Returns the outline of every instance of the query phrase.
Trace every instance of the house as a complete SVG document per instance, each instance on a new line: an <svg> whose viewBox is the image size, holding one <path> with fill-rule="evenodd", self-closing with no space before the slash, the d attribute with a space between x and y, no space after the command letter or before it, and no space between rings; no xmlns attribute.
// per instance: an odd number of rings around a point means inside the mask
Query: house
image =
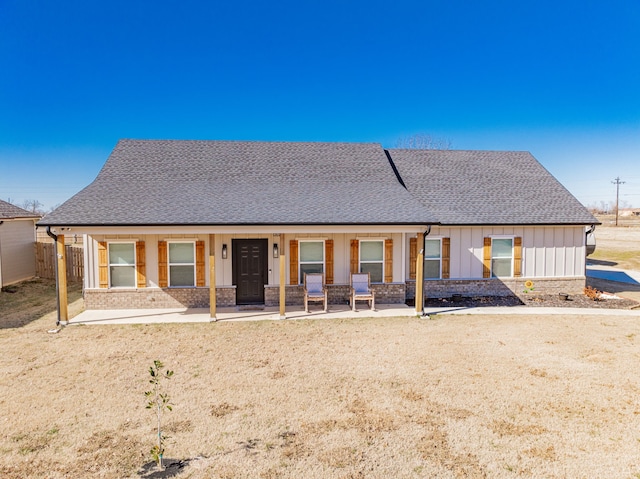
<svg viewBox="0 0 640 479"><path fill-rule="evenodd" d="M450 151L384 149L376 143L332 143L152 140L120 140L94 182L40 221L63 244L65 235L85 235L84 297L87 309L124 308L209 307L214 318L216 306L279 305L283 317L286 304L302 304L302 283L305 272L324 272L331 303L347 302L350 272L370 272L377 303L403 303L417 296L448 296L452 294L505 295L522 290L525 280L533 280L538 291L582 292L585 282L585 227L598 221L547 171L527 152Z"/></svg>
<svg viewBox="0 0 640 479"><path fill-rule="evenodd" d="M627 217L627 216L631 217L640 216L640 208L620 208L619 211L619 216L623 217Z"/></svg>
<svg viewBox="0 0 640 479"><path fill-rule="evenodd" d="M34 247L35 239L35 224L40 216L4 201L0 200L0 287L2 287L34 277L36 264Z"/></svg>

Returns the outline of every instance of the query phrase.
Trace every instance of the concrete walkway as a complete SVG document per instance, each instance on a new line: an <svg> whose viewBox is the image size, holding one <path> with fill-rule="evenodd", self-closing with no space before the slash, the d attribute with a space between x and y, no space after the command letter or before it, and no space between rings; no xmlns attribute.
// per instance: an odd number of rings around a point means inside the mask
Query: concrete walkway
<svg viewBox="0 0 640 479"><path fill-rule="evenodd" d="M625 270L609 266L592 263L587 262L586 275L589 277L622 283L626 283L636 285L640 285L640 271Z"/></svg>
<svg viewBox="0 0 640 479"><path fill-rule="evenodd" d="M86 310L70 320L70 324L141 324L164 323L210 323L209 309L179 308L173 309L90 310ZM458 308L454 307L440 308L426 308L425 312L429 315L441 314L476 315L572 315L576 316L587 315L618 316L640 317L640 309L632 310L588 308L565 308L517 306L509 307L494 307ZM286 320L313 319L379 318L384 317L409 317L417 315L414 308L403 305L378 305L376 312L361 307L355 314L345 305L331 305L329 311L325 313L313 307L309 314L301 308L290 306L286 313ZM233 308L219 308L217 316L217 321L237 321L280 320L278 308L250 308L235 307Z"/></svg>

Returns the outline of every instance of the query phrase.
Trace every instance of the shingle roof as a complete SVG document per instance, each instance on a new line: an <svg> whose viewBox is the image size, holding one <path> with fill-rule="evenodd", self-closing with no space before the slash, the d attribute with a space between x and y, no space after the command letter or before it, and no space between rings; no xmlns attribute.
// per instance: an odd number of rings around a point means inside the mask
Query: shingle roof
<svg viewBox="0 0 640 479"><path fill-rule="evenodd" d="M594 224L598 222L574 196L567 190L528 152L496 151L415 150L401 149L390 149L389 153L410 193L420 200L437 217L441 224L460 225L539 224Z"/></svg>
<svg viewBox="0 0 640 479"><path fill-rule="evenodd" d="M426 224L438 221L426 208L410 195L397 179L381 146L373 143L312 143L160 140L120 140L94 182L44 218L39 224L52 226L200 224L205 225L260 224Z"/></svg>
<svg viewBox="0 0 640 479"><path fill-rule="evenodd" d="M40 221L40 225L60 226L101 225L223 225L384 224L507 225L524 224L594 224L597 220L528 152L387 149L391 164L380 144L371 143L322 143L154 140L120 140L94 182Z"/></svg>
<svg viewBox="0 0 640 479"><path fill-rule="evenodd" d="M40 215L30 212L22 208L16 206L10 203L0 200L0 220L20 218L39 218Z"/></svg>

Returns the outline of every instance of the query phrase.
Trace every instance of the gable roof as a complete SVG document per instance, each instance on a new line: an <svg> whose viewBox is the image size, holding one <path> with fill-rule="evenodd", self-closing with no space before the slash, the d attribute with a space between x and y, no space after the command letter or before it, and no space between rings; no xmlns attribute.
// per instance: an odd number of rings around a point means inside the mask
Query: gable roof
<svg viewBox="0 0 640 479"><path fill-rule="evenodd" d="M120 140L95 180L88 186L39 222L41 226L218 225L381 225L385 224L507 225L599 224L597 220L529 152L384 149L377 143L339 143L165 140Z"/></svg>
<svg viewBox="0 0 640 479"><path fill-rule="evenodd" d="M433 224L438 220L399 183L381 145L373 143L320 143L163 140L120 140L95 180L88 186L38 223L45 226L137 225L188 225L387 224Z"/></svg>
<svg viewBox="0 0 640 479"><path fill-rule="evenodd" d="M25 218L39 218L40 215L30 212L24 209L7 202L0 200L0 220L10 219Z"/></svg>
<svg viewBox="0 0 640 479"><path fill-rule="evenodd" d="M528 152L389 149L389 153L409 192L430 209L442 225L460 225L599 224L598 220Z"/></svg>

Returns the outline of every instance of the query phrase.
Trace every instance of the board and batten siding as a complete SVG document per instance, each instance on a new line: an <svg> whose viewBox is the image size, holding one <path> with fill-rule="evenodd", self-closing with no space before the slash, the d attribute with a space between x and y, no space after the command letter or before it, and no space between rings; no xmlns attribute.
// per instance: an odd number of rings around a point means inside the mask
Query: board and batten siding
<svg viewBox="0 0 640 479"><path fill-rule="evenodd" d="M581 226L528 226L524 227L433 227L428 238L449 238L450 248L450 279L477 279L483 277L483 255L484 237L503 236L522 237L522 264L521 277L532 278L540 278L583 277L585 273L585 228ZM409 256L407 253L406 268L410 271ZM411 239L407 237L407 250Z"/></svg>
<svg viewBox="0 0 640 479"><path fill-rule="evenodd" d="M185 235L152 235L148 234L132 235L117 234L119 235L88 235L84 238L85 248L85 268L84 287L88 289L100 288L100 260L99 255L100 243L119 242L125 242L129 241L135 243L143 242L144 266L144 279L148 288L159 288L158 247L158 241L185 241L204 242L204 249L199 252L200 260L204 262L204 266L200 265L204 271L208 266L208 248L209 244L208 235L203 234ZM136 260L139 264L141 258L139 255L141 246L136 246ZM143 278L140 277L138 271L137 282L141 287ZM208 279L205 272L206 285L208 285ZM215 276L219 278L219 273Z"/></svg>
<svg viewBox="0 0 640 479"><path fill-rule="evenodd" d="M255 233L257 234L217 234L215 241L216 273L216 283L218 287L232 286L232 239L253 239L264 238L268 239L268 285L279 285L280 263L278 258L273 258L272 252L274 243L278 244L280 253L284 250L287 257L286 271L287 285L290 281L290 240L331 240L333 244L333 284L349 284L350 250L350 240L386 240L385 261L391 258L390 267L386 261L385 278L398 282L403 282L402 256L403 252L402 233L330 233L326 234L306 233L286 233L282 242L281 236ZM204 241L204 254L205 272L209 269L209 234L184 235L170 234L163 235L155 234L110 235L96 234L85 237L85 264L87 265L85 275L85 288L91 289L99 288L99 269L98 246L100 242L119 241L144 241L146 287L155 288L159 287L158 256L158 241L184 240ZM227 259L222 259L221 252L223 244L227 245ZM209 285L208 274L205 274L205 286Z"/></svg>
<svg viewBox="0 0 640 479"><path fill-rule="evenodd" d="M372 240L380 240L387 241L388 249L384 249L385 255L385 273L383 273L386 282L402 282L402 263L401 259L403 254L402 243L403 234L399 233L380 234L374 233L362 233L358 234L350 233L334 233L325 235L307 234L291 234L287 236L287 247L288 249L290 240L325 240L329 239L333 240L333 262L334 266L333 275L333 284L350 284L351 248L351 241ZM391 268L387 269L387 258L391 258ZM287 276L287 284L289 284L289 276ZM389 279L393 281L386 281Z"/></svg>

